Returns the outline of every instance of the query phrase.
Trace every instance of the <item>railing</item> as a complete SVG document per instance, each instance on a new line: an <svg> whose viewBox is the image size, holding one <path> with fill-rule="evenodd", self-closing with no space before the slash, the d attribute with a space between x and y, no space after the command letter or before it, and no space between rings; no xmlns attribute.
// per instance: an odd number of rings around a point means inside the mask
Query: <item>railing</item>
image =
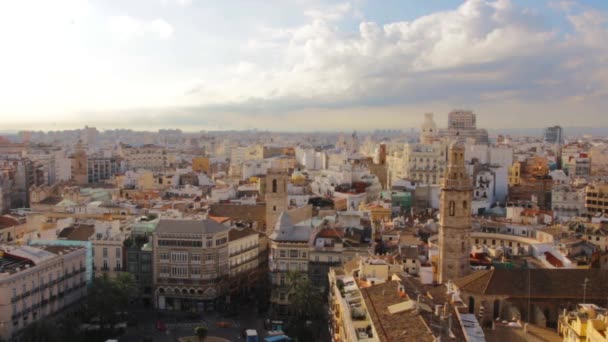
<svg viewBox="0 0 608 342"><path fill-rule="evenodd" d="M236 251L232 253L230 253L230 257L247 252L253 250L260 247L258 246L260 245L253 245L253 246L242 249L238 251Z"/></svg>

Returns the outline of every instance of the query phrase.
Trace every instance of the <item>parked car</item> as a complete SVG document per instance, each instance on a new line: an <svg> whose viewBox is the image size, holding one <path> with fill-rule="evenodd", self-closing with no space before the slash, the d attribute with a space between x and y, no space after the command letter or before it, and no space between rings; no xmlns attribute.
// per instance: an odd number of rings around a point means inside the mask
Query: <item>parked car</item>
<svg viewBox="0 0 608 342"><path fill-rule="evenodd" d="M157 320L155 325L157 330L161 332L165 332L167 330L167 326L166 325L163 321L159 320Z"/></svg>

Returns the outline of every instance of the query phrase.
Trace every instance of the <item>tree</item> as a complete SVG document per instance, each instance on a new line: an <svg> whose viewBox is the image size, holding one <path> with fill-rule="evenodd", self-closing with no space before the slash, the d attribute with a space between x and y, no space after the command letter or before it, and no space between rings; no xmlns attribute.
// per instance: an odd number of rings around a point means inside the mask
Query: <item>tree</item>
<svg viewBox="0 0 608 342"><path fill-rule="evenodd" d="M309 279L303 274L299 272L290 272L287 276L287 282L289 287L288 298L290 302L289 307L290 314L295 318L303 320L318 318L322 315L323 302L321 294L317 288L313 286Z"/></svg>
<svg viewBox="0 0 608 342"><path fill-rule="evenodd" d="M25 342L58 342L63 341L59 328L51 320L47 319L43 319L32 323L24 329L21 336L19 340Z"/></svg>
<svg viewBox="0 0 608 342"><path fill-rule="evenodd" d="M109 279L106 275L95 279L89 291L87 298L87 319L97 318L102 327L113 327L119 320L118 312L124 312L127 307L130 298L135 295L137 288L133 275L125 273L121 273L114 279Z"/></svg>
<svg viewBox="0 0 608 342"><path fill-rule="evenodd" d="M208 332L208 329L205 327L201 326L197 326L194 330L195 334L198 338L200 342L203 342L207 336Z"/></svg>

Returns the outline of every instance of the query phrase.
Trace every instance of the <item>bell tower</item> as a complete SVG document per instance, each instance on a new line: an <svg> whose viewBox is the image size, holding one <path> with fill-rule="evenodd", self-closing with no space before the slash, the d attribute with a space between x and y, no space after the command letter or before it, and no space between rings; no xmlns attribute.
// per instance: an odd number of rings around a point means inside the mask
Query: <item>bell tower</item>
<svg viewBox="0 0 608 342"><path fill-rule="evenodd" d="M76 146L75 152L72 157L71 162L71 168L72 178L76 184L81 185L88 184L88 161L87 154L81 140L79 140Z"/></svg>
<svg viewBox="0 0 608 342"><path fill-rule="evenodd" d="M267 173L266 178L265 194L266 206L266 232L269 236L272 232L281 213L288 210L287 188L288 180L288 175L285 170L270 169Z"/></svg>
<svg viewBox="0 0 608 342"><path fill-rule="evenodd" d="M448 153L448 165L441 183L440 206L440 222L439 241L440 249L439 272L439 282L444 283L468 275L470 271L470 257L471 247L470 243L471 221L472 184L466 170L464 160L465 146L463 142L457 141L450 145Z"/></svg>

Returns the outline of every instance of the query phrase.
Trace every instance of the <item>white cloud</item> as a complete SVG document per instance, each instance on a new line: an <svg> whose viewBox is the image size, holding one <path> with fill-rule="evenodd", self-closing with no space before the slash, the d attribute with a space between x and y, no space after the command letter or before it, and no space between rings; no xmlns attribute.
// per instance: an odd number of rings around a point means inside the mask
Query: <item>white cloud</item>
<svg viewBox="0 0 608 342"><path fill-rule="evenodd" d="M173 34L174 30L172 26L163 19L155 19L147 21L139 19L126 15L121 15L119 16L114 16L109 19L109 28L111 32L120 38L125 40L145 36L151 36L160 39L169 39Z"/></svg>
<svg viewBox="0 0 608 342"><path fill-rule="evenodd" d="M422 74L428 74L427 79L438 77L438 71L465 68L506 60L512 57L520 57L546 53L546 44L551 44L554 38L554 32L539 30L536 24L538 18L514 6L508 0L490 1L469 0L456 10L435 13L409 22L396 22L381 26L373 22L362 22L356 35L343 32L331 22L350 10L350 5L339 5L332 11L309 12L311 23L292 29L265 30L266 37L257 38L249 45L258 48L271 47L274 52L281 54L281 63L274 65L254 64L248 66L249 73L245 75L236 67L223 69L219 79L209 79L206 74L207 89L213 86L216 90L213 97L201 99L202 103L227 101L231 103L256 99L317 99L323 101L340 101L374 97L415 88ZM479 70L480 75L488 71Z"/></svg>

